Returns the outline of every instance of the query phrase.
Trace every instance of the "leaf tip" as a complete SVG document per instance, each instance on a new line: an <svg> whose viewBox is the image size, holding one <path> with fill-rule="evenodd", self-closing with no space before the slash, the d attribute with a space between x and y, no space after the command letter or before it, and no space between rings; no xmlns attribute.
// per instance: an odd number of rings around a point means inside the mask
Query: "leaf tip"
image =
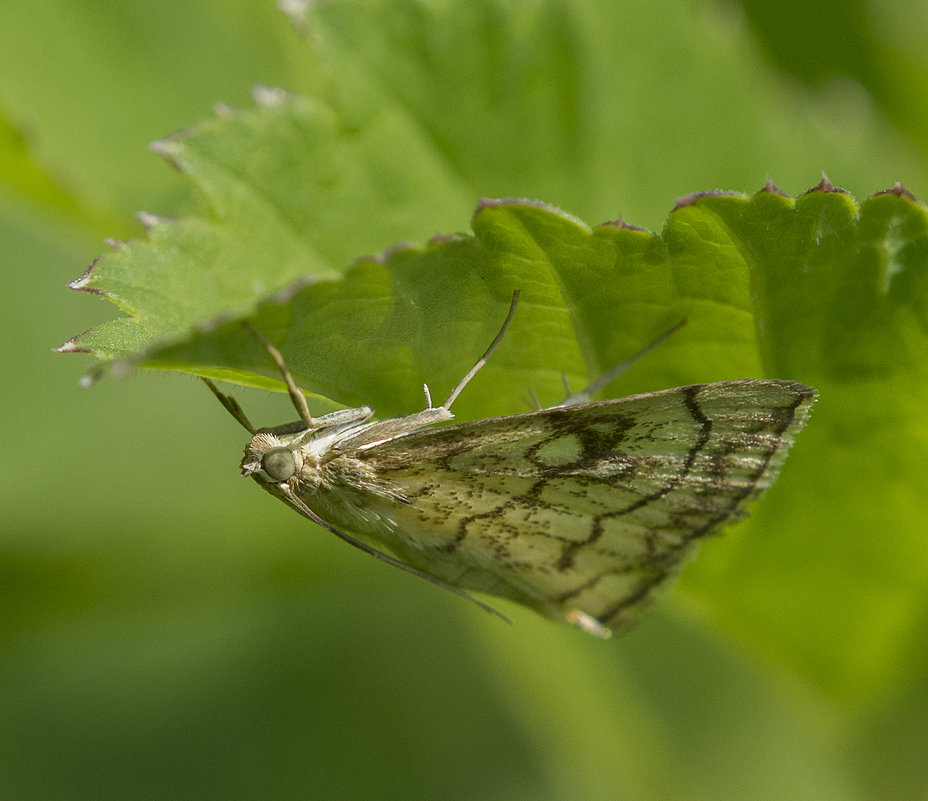
<svg viewBox="0 0 928 801"><path fill-rule="evenodd" d="M255 102L258 106L267 107L277 107L285 104L291 94L282 88L270 87L263 85L255 85L252 90L252 95Z"/></svg>
<svg viewBox="0 0 928 801"><path fill-rule="evenodd" d="M90 350L79 345L78 341L90 331L90 329L83 331L82 333L70 338L53 350L53 352L60 353L91 353Z"/></svg>
<svg viewBox="0 0 928 801"><path fill-rule="evenodd" d="M841 187L837 187L833 185L825 173L823 172L821 181L815 186L810 189L806 194L809 194L817 192L826 193L845 194L849 194L846 190Z"/></svg>
<svg viewBox="0 0 928 801"><path fill-rule="evenodd" d="M90 285L93 277L93 272L101 257L98 257L92 261L81 276L67 283L66 286L73 290L92 294L105 295L103 291Z"/></svg>
<svg viewBox="0 0 928 801"><path fill-rule="evenodd" d="M166 137L152 141L148 146L150 150L161 157L176 169L182 170L180 159L180 155L183 147L178 138L182 134L178 133L174 133Z"/></svg>
<svg viewBox="0 0 928 801"><path fill-rule="evenodd" d="M641 232L646 232L647 229L632 224L625 221L623 216L620 215L616 218L602 223L596 227L605 228L611 228Z"/></svg>
<svg viewBox="0 0 928 801"><path fill-rule="evenodd" d="M137 211L136 217L147 232L150 232L159 225L167 222L169 218L161 216L145 211Z"/></svg>
<svg viewBox="0 0 928 801"><path fill-rule="evenodd" d="M759 190L758 194L773 194L788 198L790 197L789 195L778 187L769 175L768 175L764 186Z"/></svg>
<svg viewBox="0 0 928 801"><path fill-rule="evenodd" d="M919 203L918 199L897 180L892 187L874 193L874 196L887 195L894 195L916 203Z"/></svg>

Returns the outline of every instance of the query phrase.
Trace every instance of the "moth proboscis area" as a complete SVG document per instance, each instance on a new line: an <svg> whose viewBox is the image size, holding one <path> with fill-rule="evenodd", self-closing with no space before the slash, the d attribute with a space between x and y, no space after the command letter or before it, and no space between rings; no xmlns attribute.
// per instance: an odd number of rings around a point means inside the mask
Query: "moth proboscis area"
<svg viewBox="0 0 928 801"><path fill-rule="evenodd" d="M686 386L611 400L591 401L589 397L678 326L557 407L436 427L453 419L451 404L497 348L513 320L520 293L515 292L505 321L491 345L439 406L433 407L426 386L426 409L406 416L376 420L368 406L313 417L280 352L256 330L250 329L277 365L300 419L280 427L255 429L235 400L204 379L224 407L252 434L241 464L242 472L304 516L366 553L472 600L485 609L507 619L468 591L508 598L603 638L633 622L658 589L677 573L703 539L744 514L747 504L771 486L815 399L816 390L799 382L771 379L743 379Z"/></svg>

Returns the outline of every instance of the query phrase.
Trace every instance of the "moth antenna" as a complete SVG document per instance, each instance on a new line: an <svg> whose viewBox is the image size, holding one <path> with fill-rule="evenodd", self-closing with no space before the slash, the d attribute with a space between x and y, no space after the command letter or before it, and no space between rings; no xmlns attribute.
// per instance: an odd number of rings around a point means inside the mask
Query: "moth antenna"
<svg viewBox="0 0 928 801"><path fill-rule="evenodd" d="M432 409L432 401L429 388L427 384L423 384L423 389L425 397L426 403L426 409Z"/></svg>
<svg viewBox="0 0 928 801"><path fill-rule="evenodd" d="M285 363L281 352L255 328L245 321L242 325L251 333L266 350L278 368L287 386L291 400L301 419L310 429L317 428L316 424L309 410L305 396L297 385Z"/></svg>
<svg viewBox="0 0 928 801"><path fill-rule="evenodd" d="M256 429L251 423L236 400L232 396L222 393L214 383L209 379L203 377L202 379L207 386L225 408L247 431L253 435L256 433Z"/></svg>
<svg viewBox="0 0 928 801"><path fill-rule="evenodd" d="M500 330L484 353L454 388L442 405L443 409L450 409L451 405L468 383L485 364L502 340L513 319L520 295L520 290L514 290L509 310Z"/></svg>
<svg viewBox="0 0 928 801"><path fill-rule="evenodd" d="M335 527L314 513L285 483L280 488L288 501L303 515L332 533L345 542L367 554L385 563L438 586L472 602L484 610L495 615L510 625L512 621L490 605L481 601L463 590L403 563L344 532Z"/></svg>
<svg viewBox="0 0 928 801"><path fill-rule="evenodd" d="M562 403L557 405L560 407L573 405L588 402L596 392L609 384L625 371L634 363L662 343L686 324L687 320L684 318L658 336L633 355L619 363L598 378L582 391L574 394L569 394Z"/></svg>

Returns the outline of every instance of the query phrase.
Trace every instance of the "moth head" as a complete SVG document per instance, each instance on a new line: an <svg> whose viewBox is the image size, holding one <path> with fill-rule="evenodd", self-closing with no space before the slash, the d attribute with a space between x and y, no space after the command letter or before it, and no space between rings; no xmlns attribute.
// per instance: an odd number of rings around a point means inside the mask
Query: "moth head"
<svg viewBox="0 0 928 801"><path fill-rule="evenodd" d="M245 454L241 466L243 476L251 476L265 483L278 484L286 482L299 473L303 461L299 442L288 442L270 433L259 433L245 446Z"/></svg>

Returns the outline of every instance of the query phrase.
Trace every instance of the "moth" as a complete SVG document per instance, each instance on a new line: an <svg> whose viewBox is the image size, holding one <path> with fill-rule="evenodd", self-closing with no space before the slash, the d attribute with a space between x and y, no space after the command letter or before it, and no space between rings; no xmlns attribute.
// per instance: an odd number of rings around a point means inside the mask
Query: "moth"
<svg viewBox="0 0 928 801"><path fill-rule="evenodd" d="M368 554L466 597L493 613L501 614L469 592L505 597L603 638L633 622L656 591L680 570L702 540L745 513L746 505L772 485L817 395L813 388L794 381L747 379L686 386L611 400L589 401L590 396L648 348L615 368L585 391L552 408L437 427L453 419L450 406L498 346L512 321L518 300L516 291L503 326L486 351L440 406L433 407L426 385L426 408L410 415L377 420L367 405L313 417L280 352L256 330L251 329L278 367L300 420L273 428L254 428L235 400L204 379L221 403L252 435L244 450L241 473L312 521Z"/></svg>

